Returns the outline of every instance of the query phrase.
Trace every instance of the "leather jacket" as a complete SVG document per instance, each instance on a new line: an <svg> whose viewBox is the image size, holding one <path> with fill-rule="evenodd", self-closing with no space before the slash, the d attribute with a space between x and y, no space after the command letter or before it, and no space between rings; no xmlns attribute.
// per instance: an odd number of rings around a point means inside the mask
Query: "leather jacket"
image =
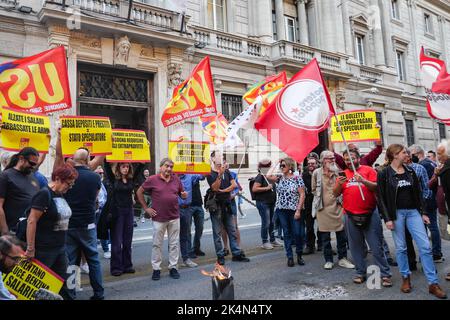
<svg viewBox="0 0 450 320"><path fill-rule="evenodd" d="M397 209L397 201L398 181L397 174L393 168L389 165L385 167L385 168L378 172L377 181L377 199L379 211L385 222L391 221L395 221L397 217L396 213ZM407 166L403 165L404 168L409 180L412 185L414 201L414 206L422 216L424 206L423 199L421 195L421 189L419 181L413 169Z"/></svg>

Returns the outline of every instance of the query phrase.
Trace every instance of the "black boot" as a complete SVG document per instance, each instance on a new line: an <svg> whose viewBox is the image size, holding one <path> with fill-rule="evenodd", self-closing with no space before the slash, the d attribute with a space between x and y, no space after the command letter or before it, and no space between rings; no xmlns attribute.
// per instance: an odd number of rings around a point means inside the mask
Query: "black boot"
<svg viewBox="0 0 450 320"><path fill-rule="evenodd" d="M293 258L288 258L288 259L287 263L288 267L294 267L295 264Z"/></svg>
<svg viewBox="0 0 450 320"><path fill-rule="evenodd" d="M304 260L303 260L301 255L297 255L297 261L298 265L302 266L305 265L305 264Z"/></svg>

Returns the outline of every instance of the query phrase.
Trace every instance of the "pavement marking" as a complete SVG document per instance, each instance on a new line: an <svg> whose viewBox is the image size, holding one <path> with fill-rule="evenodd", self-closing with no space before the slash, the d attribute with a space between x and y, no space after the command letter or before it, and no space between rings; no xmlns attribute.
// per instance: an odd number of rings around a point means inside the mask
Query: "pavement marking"
<svg viewBox="0 0 450 320"><path fill-rule="evenodd" d="M152 240L153 239L153 235L149 235L147 236L142 236L133 238L133 243L137 243L148 242ZM240 226L239 225L239 230L243 230L250 229L261 226L261 222L257 223L256 223ZM208 228L203 231L203 235L208 234L212 234L212 228ZM165 241L167 239L167 235L165 235L164 237ZM153 229L149 229L147 230L151 230Z"/></svg>

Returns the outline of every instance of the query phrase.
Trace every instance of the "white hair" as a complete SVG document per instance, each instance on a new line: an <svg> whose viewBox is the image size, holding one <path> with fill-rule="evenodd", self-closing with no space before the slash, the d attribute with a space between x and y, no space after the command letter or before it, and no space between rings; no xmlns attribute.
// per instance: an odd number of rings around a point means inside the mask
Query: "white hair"
<svg viewBox="0 0 450 320"><path fill-rule="evenodd" d="M450 155L450 140L442 139L440 143L438 144L437 149L444 148L445 152L449 157Z"/></svg>
<svg viewBox="0 0 450 320"><path fill-rule="evenodd" d="M320 162L322 163L324 158L329 155L334 156L334 153L328 150L325 150L321 152L320 157Z"/></svg>

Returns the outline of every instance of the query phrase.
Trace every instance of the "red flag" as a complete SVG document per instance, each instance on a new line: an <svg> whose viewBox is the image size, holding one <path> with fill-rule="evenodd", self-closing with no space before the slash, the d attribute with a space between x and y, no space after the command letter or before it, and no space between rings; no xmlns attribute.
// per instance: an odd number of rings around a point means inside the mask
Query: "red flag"
<svg viewBox="0 0 450 320"><path fill-rule="evenodd" d="M62 46L32 56L9 62L0 65L0 107L8 107L36 113L49 113L69 108L71 108L71 103L65 51L64 47Z"/></svg>
<svg viewBox="0 0 450 320"><path fill-rule="evenodd" d="M329 94L321 74L319 66L315 58L294 76L282 90L264 113L260 117L255 124L255 128L271 142L276 145L288 155L298 162L302 162L309 152L315 148L319 143L318 134L328 127L330 114L335 113Z"/></svg>
<svg viewBox="0 0 450 320"><path fill-rule="evenodd" d="M194 69L186 80L174 89L172 98L167 105L163 113L161 120L164 126L167 127L174 124L189 118L216 113L216 105L211 72L209 56L206 56Z"/></svg>
<svg viewBox="0 0 450 320"><path fill-rule="evenodd" d="M450 93L450 76L448 75L444 61L434 58L426 56L422 46L420 58L420 67L421 79L427 95L427 109L430 116L443 122L450 126L450 96L446 93Z"/></svg>

